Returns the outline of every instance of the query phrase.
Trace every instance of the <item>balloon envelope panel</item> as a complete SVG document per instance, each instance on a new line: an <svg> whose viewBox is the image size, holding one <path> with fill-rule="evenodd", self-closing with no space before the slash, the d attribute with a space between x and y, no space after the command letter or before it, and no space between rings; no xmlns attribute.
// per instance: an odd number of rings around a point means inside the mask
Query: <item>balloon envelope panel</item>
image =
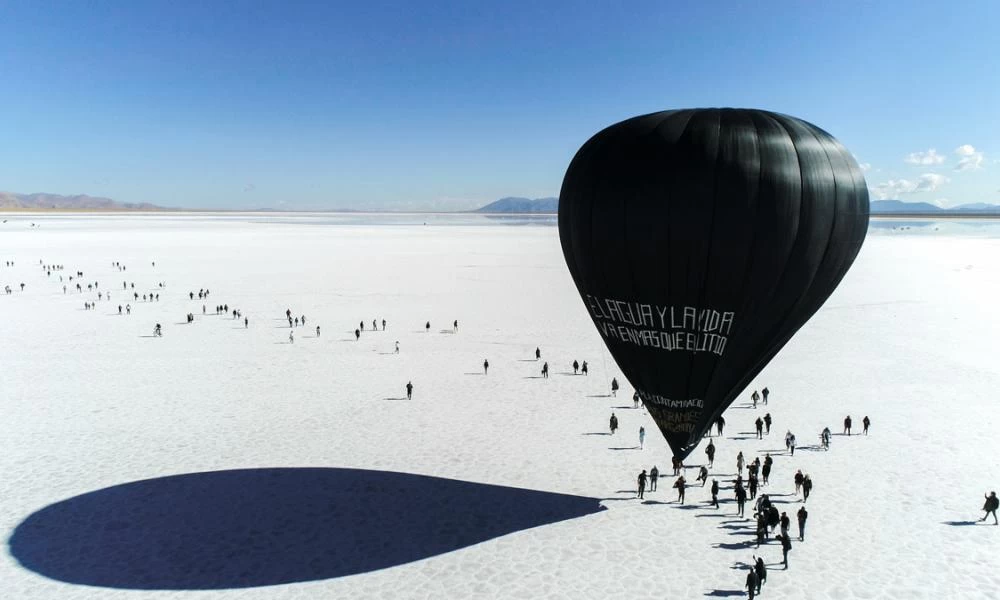
<svg viewBox="0 0 1000 600"><path fill-rule="evenodd" d="M590 315L623 373L628 377L678 458L688 455L711 424L831 294L852 264L866 236L869 213L867 184L853 156L827 132L794 117L758 110L730 109L693 109L661 112L629 119L599 132L580 149L567 170L560 195L559 228L564 257Z"/></svg>

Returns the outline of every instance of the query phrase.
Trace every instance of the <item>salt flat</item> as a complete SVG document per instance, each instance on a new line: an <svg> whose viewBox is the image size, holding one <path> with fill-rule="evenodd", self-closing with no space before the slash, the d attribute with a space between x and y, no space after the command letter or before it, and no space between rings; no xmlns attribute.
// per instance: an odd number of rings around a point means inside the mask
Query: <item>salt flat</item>
<svg viewBox="0 0 1000 600"><path fill-rule="evenodd" d="M0 563L2 598L687 598L738 595L752 554L780 563L780 547L773 542L754 551L751 523L736 519L730 484L739 450L750 458L772 450L776 462L767 491L791 516L799 507L791 477L800 468L815 481L805 543L794 543L788 571L772 565L765 598L1000 598L1000 527L977 524L984 492L1000 487L995 390L1000 386L995 301L1000 291L1000 238L989 229L874 230L842 286L750 386L773 391L768 407L748 408L749 391L729 409L712 474L723 486L721 510L707 506L708 488L691 487L684 507L675 504L668 476L643 504L632 493L637 472L655 465L669 475L670 454L645 411L631 409L632 390L608 357L564 266L555 226L471 218L341 217L173 216L10 216L0 232L0 280L15 293L0 296L0 527L9 543ZM835 436L829 453L806 447L787 457L781 437L789 429L811 447L824 425L839 433L847 415L873 419L870 436ZM77 293L67 278L78 270L112 297L84 311L98 293ZM771 435L760 442L745 434L766 410L775 417ZM308 319L289 344L285 309ZM122 282L161 296L158 302L134 301ZM216 303L239 309L250 324L213 314ZM612 410L622 423L615 437L602 435ZM570 375L573 359L589 361L590 376ZM553 374L541 380L536 345ZM617 398L608 397L611 376L624 382ZM371 321L385 318L389 330L370 332ZM635 448L640 425L648 432L644 449ZM47 277L38 263L66 265ZM208 300L188 299L201 287L212 291ZM117 306L128 302L133 314L119 317ZM413 400L404 400L407 380L415 385ZM150 337L156 322L163 324L163 338ZM700 448L687 465L704 462Z"/></svg>

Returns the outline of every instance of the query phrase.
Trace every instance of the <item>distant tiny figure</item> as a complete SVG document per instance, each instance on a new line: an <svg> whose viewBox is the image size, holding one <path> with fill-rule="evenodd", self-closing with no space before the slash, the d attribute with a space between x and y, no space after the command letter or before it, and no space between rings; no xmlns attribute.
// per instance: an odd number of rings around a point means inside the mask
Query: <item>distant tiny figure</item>
<svg viewBox="0 0 1000 600"><path fill-rule="evenodd" d="M762 439L763 435L763 429L764 423L762 419L758 417L755 422L755 426L757 437L758 439Z"/></svg>
<svg viewBox="0 0 1000 600"><path fill-rule="evenodd" d="M652 492L656 491L658 476L659 478L659 472L658 467L654 465L649 474L649 478L650 486L649 490Z"/></svg>
<svg viewBox="0 0 1000 600"><path fill-rule="evenodd" d="M316 329L316 336L317 338L321 337L321 331L320 326L317 326Z"/></svg>
<svg viewBox="0 0 1000 600"><path fill-rule="evenodd" d="M579 369L579 365L578 361L574 360L572 364L573 369L574 371L574 375L578 374Z"/></svg>
<svg viewBox="0 0 1000 600"><path fill-rule="evenodd" d="M385 319L383 319L381 323L382 323L382 330L385 331L386 329L387 324Z"/></svg>
<svg viewBox="0 0 1000 600"><path fill-rule="evenodd" d="M808 517L808 513L805 507L801 506L797 513L797 518L799 534L799 541L804 541L804 534L806 523Z"/></svg>
<svg viewBox="0 0 1000 600"><path fill-rule="evenodd" d="M723 431L725 423L725 419L720 415L716 420L715 424L717 429L717 433L720 438L723 434Z"/></svg>
<svg viewBox="0 0 1000 600"><path fill-rule="evenodd" d="M803 502L807 501L813 487L813 483L810 476L806 474L803 479L802 487L803 497Z"/></svg>
<svg viewBox="0 0 1000 600"><path fill-rule="evenodd" d="M364 321L361 321L359 327L360 330L363 331L364 331L364 326L365 328Z"/></svg>
<svg viewBox="0 0 1000 600"><path fill-rule="evenodd" d="M982 509L985 511L984 517L979 521L984 522L991 513L994 518L994 525L998 524L997 516L996 512L999 507L1000 509L1000 500L997 496L995 491L992 491L988 496L984 496L986 500Z"/></svg>
<svg viewBox="0 0 1000 600"><path fill-rule="evenodd" d="M248 318L244 318L244 322L245 328L248 328Z"/></svg>
<svg viewBox="0 0 1000 600"><path fill-rule="evenodd" d="M609 425L610 431L613 436L618 427L618 420L615 414L613 412L609 420Z"/></svg>
<svg viewBox="0 0 1000 600"><path fill-rule="evenodd" d="M296 317L294 319L294 324L296 327L299 326L299 319L300 318Z"/></svg>
<svg viewBox="0 0 1000 600"><path fill-rule="evenodd" d="M867 436L870 425L870 420L868 416L866 415L863 419L862 423L863 425L863 434Z"/></svg>
<svg viewBox="0 0 1000 600"><path fill-rule="evenodd" d="M399 343L397 340L395 343L395 351L394 351L397 355L399 352Z"/></svg>
<svg viewBox="0 0 1000 600"><path fill-rule="evenodd" d="M355 331L356 341L359 341L360 337L360 333L361 333L360 329L356 329Z"/></svg>
<svg viewBox="0 0 1000 600"><path fill-rule="evenodd" d="M294 333L295 332L291 331L289 333L289 343L294 343Z"/></svg>
<svg viewBox="0 0 1000 600"><path fill-rule="evenodd" d="M638 394L638 392L634 392L633 397L633 406L636 410L637 409L639 408L640 398Z"/></svg>
<svg viewBox="0 0 1000 600"><path fill-rule="evenodd" d="M764 417L765 433L767 435L769 435L772 422L772 419L770 413L766 413Z"/></svg>
<svg viewBox="0 0 1000 600"><path fill-rule="evenodd" d="M717 480L713 479L713 482L710 489L711 497L711 503L715 508L719 508L718 496L719 490L719 485Z"/></svg>
<svg viewBox="0 0 1000 600"><path fill-rule="evenodd" d="M548 378L549 376L549 369L548 364L549 363L545 362L542 367L541 372L543 378Z"/></svg>
<svg viewBox="0 0 1000 600"><path fill-rule="evenodd" d="M710 467L714 466L714 460L716 448L711 440L705 449L705 453L707 457L709 466Z"/></svg>
<svg viewBox="0 0 1000 600"><path fill-rule="evenodd" d="M541 355L540 349L537 346L535 352L535 357L536 361L540 359Z"/></svg>
<svg viewBox="0 0 1000 600"><path fill-rule="evenodd" d="M619 385L616 378L613 378L611 384L612 395L616 397L616 394L619 388Z"/></svg>
<svg viewBox="0 0 1000 600"><path fill-rule="evenodd" d="M759 393L755 390L754 390L751 397L752 399L753 408L757 408L757 405L760 397Z"/></svg>
<svg viewBox="0 0 1000 600"><path fill-rule="evenodd" d="M484 374L485 376L488 372L489 364L488 360L484 360L483 365L484 370Z"/></svg>
<svg viewBox="0 0 1000 600"><path fill-rule="evenodd" d="M581 370L582 374L587 375L588 375L589 370L587 361L583 361L581 368Z"/></svg>
<svg viewBox="0 0 1000 600"><path fill-rule="evenodd" d="M804 476L801 470L797 470L794 477L795 489L795 494L799 495L804 480Z"/></svg>
<svg viewBox="0 0 1000 600"><path fill-rule="evenodd" d="M737 457L737 465L738 473L741 477L745 464L745 459L741 450Z"/></svg>
<svg viewBox="0 0 1000 600"><path fill-rule="evenodd" d="M373 319L372 326L373 331L377 331L378 330L377 321Z"/></svg>
<svg viewBox="0 0 1000 600"><path fill-rule="evenodd" d="M640 449L644 449L645 430L643 426L640 426L639 431L639 435Z"/></svg>
<svg viewBox="0 0 1000 600"><path fill-rule="evenodd" d="M646 471L642 470L637 479L638 489L637 495L639 499L643 499L647 478Z"/></svg>
<svg viewBox="0 0 1000 600"><path fill-rule="evenodd" d="M849 414L844 421L844 433L849 436L851 435L852 420Z"/></svg>
<svg viewBox="0 0 1000 600"><path fill-rule="evenodd" d="M429 333L430 327L430 322L428 321L425 326L425 331Z"/></svg>
<svg viewBox="0 0 1000 600"><path fill-rule="evenodd" d="M761 393L762 393L762 400L764 405L767 405L768 403L769 389L766 387L764 387Z"/></svg>
<svg viewBox="0 0 1000 600"><path fill-rule="evenodd" d="M737 504L737 511L738 516L744 516L745 512L745 505L747 497L747 492L745 488L740 485L735 487L734 491Z"/></svg>
<svg viewBox="0 0 1000 600"><path fill-rule="evenodd" d="M824 450L829 450L831 435L832 435L829 427L825 427L820 435L821 440L821 444Z"/></svg>
<svg viewBox="0 0 1000 600"><path fill-rule="evenodd" d="M793 434L789 431L791 430L787 430L786 433L785 438L786 450L790 449L791 441Z"/></svg>
<svg viewBox="0 0 1000 600"><path fill-rule="evenodd" d="M411 381L406 384L407 399L409 400L412 399L413 386Z"/></svg>
<svg viewBox="0 0 1000 600"><path fill-rule="evenodd" d="M453 323L453 332L456 333L457 333L459 325L458 324L458 320L455 320Z"/></svg>

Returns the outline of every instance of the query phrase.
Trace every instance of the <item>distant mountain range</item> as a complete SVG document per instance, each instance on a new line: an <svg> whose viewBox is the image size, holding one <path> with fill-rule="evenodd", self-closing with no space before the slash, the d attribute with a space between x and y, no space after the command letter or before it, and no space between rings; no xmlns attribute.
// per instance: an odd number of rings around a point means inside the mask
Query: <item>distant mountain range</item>
<svg viewBox="0 0 1000 600"><path fill-rule="evenodd" d="M558 198L552 197L533 199L517 197L505 197L471 212L488 214L507 213L534 214L541 214L545 213L554 214L558 212Z"/></svg>
<svg viewBox="0 0 1000 600"><path fill-rule="evenodd" d="M171 210L151 204L145 203L134 204L118 202L108 198L83 195L73 195L69 196L43 193L22 194L7 192L0 192L0 209L67 209L90 210Z"/></svg>
<svg viewBox="0 0 1000 600"><path fill-rule="evenodd" d="M875 200L870 202L870 210L873 215L883 214L932 215L944 216L949 215L1000 215L1000 205L981 203L970 203L947 208L943 208L933 204L922 202L905 202L898 200Z"/></svg>
<svg viewBox="0 0 1000 600"><path fill-rule="evenodd" d="M934 215L938 216L957 215L961 216L978 215L1000 215L1000 205L981 203L965 204L948 208L943 208L933 204L922 202L906 202L898 200L875 200L870 202L871 215ZM490 214L521 213L554 214L558 212L558 198L550 198L532 199L516 197L506 197L491 203L472 212Z"/></svg>

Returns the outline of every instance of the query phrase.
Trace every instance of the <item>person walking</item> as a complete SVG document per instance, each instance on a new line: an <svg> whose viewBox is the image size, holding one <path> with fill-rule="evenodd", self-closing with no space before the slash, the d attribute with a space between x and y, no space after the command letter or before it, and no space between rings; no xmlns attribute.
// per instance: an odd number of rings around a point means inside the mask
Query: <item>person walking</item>
<svg viewBox="0 0 1000 600"><path fill-rule="evenodd" d="M675 482L673 486L677 490L678 496L678 502L683 505L685 498L686 482L684 477L680 476Z"/></svg>
<svg viewBox="0 0 1000 600"><path fill-rule="evenodd" d="M294 333L295 332L291 331L289 333L289 343L294 343Z"/></svg>
<svg viewBox="0 0 1000 600"><path fill-rule="evenodd" d="M640 426L639 430L639 434L640 450L644 449L645 430L643 426Z"/></svg>
<svg viewBox="0 0 1000 600"><path fill-rule="evenodd" d="M780 523L781 533L783 535L788 535L789 530L790 526L790 519L786 512L782 512L779 523Z"/></svg>
<svg viewBox="0 0 1000 600"><path fill-rule="evenodd" d="M639 499L643 499L647 480L646 470L642 470L638 477L637 481L638 485L638 491L637 495Z"/></svg>
<svg viewBox="0 0 1000 600"><path fill-rule="evenodd" d="M488 373L489 363L487 359L484 359L483 365L484 371L484 375L486 375Z"/></svg>
<svg viewBox="0 0 1000 600"><path fill-rule="evenodd" d="M316 336L317 338L321 337L321 335L320 326L317 326L316 329Z"/></svg>
<svg viewBox="0 0 1000 600"><path fill-rule="evenodd" d="M609 426L611 434L613 435L618 427L618 420L615 414L613 412L609 420Z"/></svg>
<svg viewBox="0 0 1000 600"><path fill-rule="evenodd" d="M851 435L852 420L849 414L844 421L844 433L849 436Z"/></svg>
<svg viewBox="0 0 1000 600"><path fill-rule="evenodd" d="M813 486L813 482L808 474L806 474L803 479L802 487L803 497L803 502L807 501L810 494Z"/></svg>
<svg viewBox="0 0 1000 600"><path fill-rule="evenodd" d="M766 582L767 574L766 566L762 558L763 557L755 557L754 568L758 579L757 586L757 593L761 593L761 585Z"/></svg>
<svg viewBox="0 0 1000 600"><path fill-rule="evenodd" d="M982 509L986 512L980 522L985 522L988 516L992 514L994 518L994 525L998 524L997 516L996 512L999 507L1000 509L1000 500L997 496L995 491L993 491L988 496L984 496L986 500Z"/></svg>
<svg viewBox="0 0 1000 600"><path fill-rule="evenodd" d="M405 387L406 387L407 398L408 400L412 399L413 385L411 381L408 381L408 382Z"/></svg>
<svg viewBox="0 0 1000 600"><path fill-rule="evenodd" d="M754 390L751 397L752 399L752 404L754 409L756 409L758 404L759 398L759 393L755 390Z"/></svg>
<svg viewBox="0 0 1000 600"><path fill-rule="evenodd" d="M769 412L764 415L765 435L769 435L772 422L772 418Z"/></svg>
<svg viewBox="0 0 1000 600"><path fill-rule="evenodd" d="M720 438L723 434L723 430L725 423L725 419L720 415L716 420L715 424L717 429L718 435Z"/></svg>
<svg viewBox="0 0 1000 600"><path fill-rule="evenodd" d="M745 512L745 505L747 497L747 493L745 488L741 485L737 485L734 490L736 501L737 501L738 515L739 516L743 517Z"/></svg>
<svg viewBox="0 0 1000 600"><path fill-rule="evenodd" d="M803 504L797 512L797 518L799 534L799 541L804 541L804 534L806 523L808 517L808 513L806 509Z"/></svg>
<svg viewBox="0 0 1000 600"><path fill-rule="evenodd" d="M863 425L863 434L867 436L868 432L870 424L870 420L868 416L866 415L863 419L862 423Z"/></svg>
<svg viewBox="0 0 1000 600"><path fill-rule="evenodd" d="M713 479L712 485L710 489L712 500L711 498L711 503L717 510L719 507L718 497L719 489L719 485L717 480Z"/></svg>
<svg viewBox="0 0 1000 600"><path fill-rule="evenodd" d="M765 386L762 391L762 400L764 405L767 405L768 403L769 389Z"/></svg>
<svg viewBox="0 0 1000 600"><path fill-rule="evenodd" d="M750 600L754 600L759 585L759 581L754 567L751 565L746 576L745 585L749 599Z"/></svg>
<svg viewBox="0 0 1000 600"><path fill-rule="evenodd" d="M587 361L583 361L581 367L581 371L583 375L587 376L589 372L588 362Z"/></svg>
<svg viewBox="0 0 1000 600"><path fill-rule="evenodd" d="M361 333L360 329L357 329L356 327L355 333L354 331L356 337L356 341L359 341L360 339L360 333Z"/></svg>
<svg viewBox="0 0 1000 600"><path fill-rule="evenodd" d="M545 362L542 367L541 372L543 378L548 378L549 376L549 369L548 364L549 363Z"/></svg>
<svg viewBox="0 0 1000 600"><path fill-rule="evenodd" d="M619 388L619 386L618 382L616 378L613 378L611 384L612 395L616 397L617 392Z"/></svg>
<svg viewBox="0 0 1000 600"><path fill-rule="evenodd" d="M763 429L764 423L762 419L758 417L755 422L755 426L757 437L759 440L763 438Z"/></svg>
<svg viewBox="0 0 1000 600"><path fill-rule="evenodd" d="M579 364L577 360L573 360L572 366L574 371L574 375L577 375L579 370Z"/></svg>
<svg viewBox="0 0 1000 600"><path fill-rule="evenodd" d="M707 481L708 474L708 470L703 464L699 469L699 473L696 479L696 482L701 481L701 487L703 487Z"/></svg>
<svg viewBox="0 0 1000 600"><path fill-rule="evenodd" d="M395 346L394 353L397 354L398 354L400 350L399 347L399 341L395 341Z"/></svg>
<svg viewBox="0 0 1000 600"><path fill-rule="evenodd" d="M742 472L744 468L745 460L742 451L739 451L737 458L737 464L738 474L742 477Z"/></svg>
<svg viewBox="0 0 1000 600"><path fill-rule="evenodd" d="M714 461L715 453L716 449L713 442L710 440L709 444L705 449L705 453L707 457L708 461L710 467L714 466Z"/></svg>
<svg viewBox="0 0 1000 600"><path fill-rule="evenodd" d="M535 354L535 359L536 361L540 359L541 355L540 348L536 347Z"/></svg>
<svg viewBox="0 0 1000 600"><path fill-rule="evenodd" d="M658 468L654 465L649 474L650 491L652 492L656 491L659 474Z"/></svg>
<svg viewBox="0 0 1000 600"><path fill-rule="evenodd" d="M804 476L801 470L797 470L794 477L795 489L795 494L799 495L804 480Z"/></svg>
<svg viewBox="0 0 1000 600"><path fill-rule="evenodd" d="M633 397L633 408L638 410L640 402L640 398L638 394L638 392L634 392Z"/></svg>

